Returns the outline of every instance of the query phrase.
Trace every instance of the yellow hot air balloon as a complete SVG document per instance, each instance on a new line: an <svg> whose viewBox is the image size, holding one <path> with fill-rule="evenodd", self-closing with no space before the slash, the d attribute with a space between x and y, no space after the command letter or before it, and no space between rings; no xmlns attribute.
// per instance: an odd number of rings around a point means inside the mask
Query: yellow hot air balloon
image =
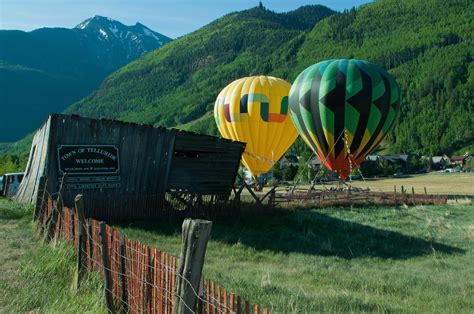
<svg viewBox="0 0 474 314"><path fill-rule="evenodd" d="M214 115L217 126L222 136L226 138L247 143L242 162L254 177L269 171L272 167L296 140L298 134L289 116L288 97L291 86L288 82L281 79L269 76L254 76L239 79L231 83L220 92L214 105Z"/></svg>

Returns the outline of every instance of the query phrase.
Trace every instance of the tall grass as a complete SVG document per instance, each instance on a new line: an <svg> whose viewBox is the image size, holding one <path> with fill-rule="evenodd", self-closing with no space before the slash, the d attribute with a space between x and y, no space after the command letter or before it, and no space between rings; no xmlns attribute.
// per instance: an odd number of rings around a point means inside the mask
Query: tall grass
<svg viewBox="0 0 474 314"><path fill-rule="evenodd" d="M205 261L204 275L254 302L271 307L274 311L287 313L326 311L336 312L359 311L462 312L474 311L474 244L474 205L459 206L427 206L409 207L333 208L320 210L300 211L287 214L255 215L227 221L215 221ZM180 242L180 222L166 222L157 224L145 223L119 226L131 237L174 254L179 254Z"/></svg>
<svg viewBox="0 0 474 314"><path fill-rule="evenodd" d="M97 273L88 274L84 282L78 291L71 290L75 261L74 250L71 245L59 242L54 245L44 245L35 234L33 226L30 222L31 216L31 208L22 204L0 200L0 247L2 251L0 261L0 312L7 313L27 312L31 311L45 313L57 312L76 313L90 312L99 313L105 313L103 292L101 279Z"/></svg>
<svg viewBox="0 0 474 314"><path fill-rule="evenodd" d="M205 262L204 275L249 300L283 313L317 312L378 311L427 312L474 312L474 210L474 205L442 206L348 208L333 208L267 215L248 215L236 219L214 222ZM70 292L75 261L73 247L59 242L55 248L40 243L31 237L30 211L26 208L16 208L16 204L0 201L0 251L0 312L23 312L28 311L51 312L105 312L101 281L97 274L90 274L78 292ZM180 251L181 221L164 221L159 223L136 223L117 226L131 237L175 255Z"/></svg>

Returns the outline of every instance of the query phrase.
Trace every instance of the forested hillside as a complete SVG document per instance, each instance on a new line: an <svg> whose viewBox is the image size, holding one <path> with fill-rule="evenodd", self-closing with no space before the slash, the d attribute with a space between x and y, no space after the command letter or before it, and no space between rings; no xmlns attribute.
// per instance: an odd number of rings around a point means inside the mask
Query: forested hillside
<svg viewBox="0 0 474 314"><path fill-rule="evenodd" d="M210 112L217 93L227 84L238 77L257 74L271 74L292 82L299 72L311 64L330 58L359 58L374 62L390 70L399 80L403 93L403 102L398 123L387 140L392 151L417 152L428 154L449 153L473 141L472 97L474 80L473 47L472 38L474 3L467 0L444 1L440 0L384 0L319 20L333 12L321 7L307 7L285 14L277 14L261 8L230 14L118 70L105 80L100 89L70 108L69 112L90 116L114 118L159 125L178 126L215 135L216 131Z"/></svg>
<svg viewBox="0 0 474 314"><path fill-rule="evenodd" d="M59 28L43 28L28 32L13 30L0 30L0 101L2 112L0 116L0 142L10 142L20 139L40 126L50 112L61 112L75 102L86 96L100 85L101 81L111 72L170 41L167 37L153 31L138 23L130 27L106 17L96 16L84 21L73 29Z"/></svg>
<svg viewBox="0 0 474 314"><path fill-rule="evenodd" d="M358 58L372 61L388 69L394 74L401 86L403 98L399 120L388 139L392 151L429 154L450 153L473 142L474 116L472 111L474 84L474 65L473 60L474 48L472 38L474 2L465 0L455 1L429 0L390 1L379 1L345 13L332 16L316 25L311 31L295 39L276 53L272 63L276 66L272 74L292 79L303 69L319 60L334 58Z"/></svg>
<svg viewBox="0 0 474 314"><path fill-rule="evenodd" d="M342 13L335 14L326 8L319 6L303 7L287 14L278 14L259 8L230 14L193 33L183 37L120 69L108 77L97 91L69 108L68 112L97 117L105 117L158 125L176 126L210 134L218 134L211 113L215 97L222 87L238 77L256 74L270 74L284 78L291 82L302 69L318 61L330 58L354 57L373 61L390 70L398 79L402 88L403 101L399 120L383 146L391 151L420 153L424 154L459 153L472 146L474 123L473 106L474 74L472 32L474 23L472 15L474 4L466 0L458 0L447 2L437 0L423 1L419 0L407 1L384 0ZM306 146L297 141L301 149ZM2 150L11 150L9 145ZM18 147L25 147L23 142Z"/></svg>
<svg viewBox="0 0 474 314"><path fill-rule="evenodd" d="M297 36L312 28L319 20L335 12L321 6L307 6L286 14L279 14L260 8L230 14L210 24L195 32L178 39L148 55L120 69L108 77L102 84L100 89L70 108L67 112L96 117L105 117L150 124L173 126L194 123L194 130L215 134L217 129L209 115L218 92L233 79L252 74L271 73L273 68L271 55ZM204 120L200 119L204 115Z"/></svg>

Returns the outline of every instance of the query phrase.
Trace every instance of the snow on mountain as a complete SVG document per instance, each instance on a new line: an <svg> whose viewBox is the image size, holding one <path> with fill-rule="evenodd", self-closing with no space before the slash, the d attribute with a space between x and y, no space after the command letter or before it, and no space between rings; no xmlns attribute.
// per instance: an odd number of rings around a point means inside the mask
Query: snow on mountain
<svg viewBox="0 0 474 314"><path fill-rule="evenodd" d="M127 59L133 59L152 51L172 40L171 38L154 31L140 23L128 26L110 18L96 15L82 22L73 29L84 34L89 38L95 38L100 46L108 45L116 47L123 46ZM98 56L99 60L102 57Z"/></svg>
<svg viewBox="0 0 474 314"><path fill-rule="evenodd" d="M76 26L75 29L93 32L97 32L104 38L110 38L109 34L113 36L117 39L124 39L133 38L132 35L138 38L144 38L145 36L153 39L160 45L170 41L172 39L159 33L154 31L140 23L131 26L127 26L113 19L97 15L84 21Z"/></svg>

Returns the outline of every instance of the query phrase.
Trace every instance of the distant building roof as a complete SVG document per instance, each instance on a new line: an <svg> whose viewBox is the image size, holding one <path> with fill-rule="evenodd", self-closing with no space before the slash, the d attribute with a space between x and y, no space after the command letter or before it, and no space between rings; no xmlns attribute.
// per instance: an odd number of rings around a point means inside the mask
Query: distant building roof
<svg viewBox="0 0 474 314"><path fill-rule="evenodd" d="M468 157L466 156L453 156L450 158L452 162L458 162L463 161Z"/></svg>
<svg viewBox="0 0 474 314"><path fill-rule="evenodd" d="M369 161L377 161L379 158L379 156L377 155L368 155L365 159Z"/></svg>
<svg viewBox="0 0 474 314"><path fill-rule="evenodd" d="M291 165L296 166L298 166L299 162L298 157L294 155L286 155L288 156L284 156L279 160L280 165L285 166Z"/></svg>
<svg viewBox="0 0 474 314"><path fill-rule="evenodd" d="M432 162L435 163L439 163L444 160L446 161L450 160L445 156L433 156L432 158Z"/></svg>
<svg viewBox="0 0 474 314"><path fill-rule="evenodd" d="M394 154L390 155L382 156L383 159L388 160L394 162L398 161L402 161L407 162L409 158L409 155L407 154Z"/></svg>
<svg viewBox="0 0 474 314"><path fill-rule="evenodd" d="M313 165L321 165L322 163L321 158L320 160L319 156L315 156L310 159L310 163Z"/></svg>
<svg viewBox="0 0 474 314"><path fill-rule="evenodd" d="M453 156L449 159L453 162L466 160L465 159L468 157L464 156Z"/></svg>

